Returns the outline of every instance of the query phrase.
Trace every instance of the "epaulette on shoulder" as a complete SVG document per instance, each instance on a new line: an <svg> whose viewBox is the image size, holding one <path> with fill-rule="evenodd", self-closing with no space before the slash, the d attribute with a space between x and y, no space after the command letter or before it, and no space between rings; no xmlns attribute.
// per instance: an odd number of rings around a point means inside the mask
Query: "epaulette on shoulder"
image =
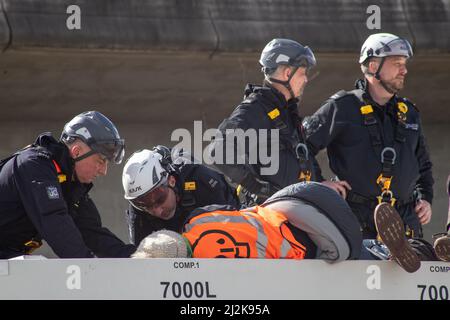
<svg viewBox="0 0 450 320"><path fill-rule="evenodd" d="M49 160L51 159L51 153L47 150L46 149L41 147L37 147L36 154L38 157L43 158Z"/></svg>
<svg viewBox="0 0 450 320"><path fill-rule="evenodd" d="M409 106L412 106L416 112L420 112L420 111L416 105L411 101L408 99L404 97L398 99L401 101L402 101Z"/></svg>
<svg viewBox="0 0 450 320"><path fill-rule="evenodd" d="M329 99L332 100L336 100L340 99L349 95L352 95L353 93L351 91L341 90L332 95Z"/></svg>
<svg viewBox="0 0 450 320"><path fill-rule="evenodd" d="M256 94L252 94L254 93L251 94L244 98L244 100L240 103L243 104L251 104L256 101Z"/></svg>

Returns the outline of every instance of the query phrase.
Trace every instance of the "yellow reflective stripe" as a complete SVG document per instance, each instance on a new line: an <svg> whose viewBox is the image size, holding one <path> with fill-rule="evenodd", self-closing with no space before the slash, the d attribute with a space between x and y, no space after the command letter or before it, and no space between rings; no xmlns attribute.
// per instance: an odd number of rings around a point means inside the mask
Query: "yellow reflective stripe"
<svg viewBox="0 0 450 320"><path fill-rule="evenodd" d="M283 239L281 246L281 257L283 258L287 257L288 254L292 247L290 243L285 239Z"/></svg>
<svg viewBox="0 0 450 320"><path fill-rule="evenodd" d="M258 258L265 258L266 256L266 252L269 240L264 231L264 228L260 221L252 216L247 214L244 211L242 214L247 217L249 223L253 225L257 230L257 235L256 244L258 256Z"/></svg>

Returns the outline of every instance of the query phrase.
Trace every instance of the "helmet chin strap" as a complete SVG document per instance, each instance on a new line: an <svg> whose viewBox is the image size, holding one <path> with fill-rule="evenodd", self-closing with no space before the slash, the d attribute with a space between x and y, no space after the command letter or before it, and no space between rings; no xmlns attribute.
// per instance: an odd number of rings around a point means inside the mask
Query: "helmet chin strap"
<svg viewBox="0 0 450 320"><path fill-rule="evenodd" d="M82 160L92 155L97 153L96 151L92 150L90 150L90 151L78 157L73 159L74 162L77 162Z"/></svg>
<svg viewBox="0 0 450 320"><path fill-rule="evenodd" d="M380 75L381 69L385 61L385 57L384 56L381 60L380 64L375 74L367 72L368 74L373 76L378 80L380 84L388 93L392 94L396 94L397 92L388 87L381 79Z"/></svg>
<svg viewBox="0 0 450 320"><path fill-rule="evenodd" d="M284 86L289 92L291 96L289 100L297 98L294 93L290 84L290 82L292 78L298 69L300 67L295 67L291 73L288 79L289 80L284 81L277 79L276 79L269 77L269 80L272 82L278 83Z"/></svg>

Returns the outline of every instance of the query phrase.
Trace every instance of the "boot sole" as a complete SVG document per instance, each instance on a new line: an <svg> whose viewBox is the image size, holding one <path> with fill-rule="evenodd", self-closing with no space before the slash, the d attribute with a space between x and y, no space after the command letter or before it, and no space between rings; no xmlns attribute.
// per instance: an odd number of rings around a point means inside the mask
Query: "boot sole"
<svg viewBox="0 0 450 320"><path fill-rule="evenodd" d="M418 270L421 264L418 256L408 242L405 236L405 230L403 222L397 211L390 205L386 203L380 203L375 209L374 219L377 231L383 243L389 248L392 258L407 272L412 273Z"/></svg>
<svg viewBox="0 0 450 320"><path fill-rule="evenodd" d="M434 249L436 254L439 259L443 261L450 262L450 236L443 236L435 241L434 245Z"/></svg>

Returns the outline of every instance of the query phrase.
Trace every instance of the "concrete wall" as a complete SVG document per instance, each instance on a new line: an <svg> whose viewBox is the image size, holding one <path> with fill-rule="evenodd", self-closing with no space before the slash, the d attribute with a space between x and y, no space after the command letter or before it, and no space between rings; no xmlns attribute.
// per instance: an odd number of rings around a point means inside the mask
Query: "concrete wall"
<svg viewBox="0 0 450 320"><path fill-rule="evenodd" d="M223 51L259 51L272 37L288 37L309 44L316 50L334 52L338 51L353 52L358 51L362 42L373 31L366 28L366 21L370 15L365 12L370 5L377 4L381 11L381 26L383 31L394 32L409 38L418 51L449 52L450 40L447 33L450 28L450 0L394 0L390 1L354 0L279 0L275 1L267 0L154 0L150 1L134 0L3 0L5 13L10 21L13 47L35 46L46 47L128 49L151 50L157 49ZM67 7L74 4L81 8L81 31L69 31L66 27Z"/></svg>

